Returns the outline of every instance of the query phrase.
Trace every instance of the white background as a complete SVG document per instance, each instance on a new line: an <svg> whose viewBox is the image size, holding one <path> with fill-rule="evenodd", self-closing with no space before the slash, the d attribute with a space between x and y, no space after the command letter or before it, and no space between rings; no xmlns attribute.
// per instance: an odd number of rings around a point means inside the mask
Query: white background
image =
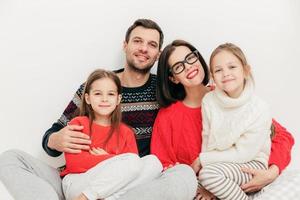
<svg viewBox="0 0 300 200"><path fill-rule="evenodd" d="M174 39L180 38L188 41L195 45L208 62L211 51L219 44L225 42L232 42L240 46L244 51L252 67L258 93L271 104L273 116L294 135L296 143L293 149L293 158L289 168L299 168L300 160L296 155L300 153L299 136L300 69L300 2L296 0L253 0L249 1L227 0L215 0L205 1L199 0L173 1L154 0L150 1L140 0L112 0L108 1L94 0L54 0L50 1L42 0L0 0L0 89L1 93L0 102L1 107L0 116L0 153L8 149L17 148L25 151L55 166L60 165L64 161L48 157L42 150L41 142L43 134L60 115L72 97L77 88L85 79L90 72L98 67L109 69L116 69L122 67L124 62L124 55L122 51L122 44L127 28L138 18L150 18L157 22L163 30L165 35L165 45ZM0 199L9 199L4 190L2 185L0 189Z"/></svg>

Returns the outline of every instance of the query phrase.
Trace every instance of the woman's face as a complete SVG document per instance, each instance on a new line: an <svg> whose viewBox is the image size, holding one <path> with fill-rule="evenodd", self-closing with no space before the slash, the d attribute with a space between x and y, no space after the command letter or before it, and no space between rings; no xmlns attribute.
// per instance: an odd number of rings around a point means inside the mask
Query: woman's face
<svg viewBox="0 0 300 200"><path fill-rule="evenodd" d="M175 48L175 49L171 54L168 61L172 71L173 76L170 77L171 81L177 84L177 83L181 83L185 88L190 87L198 86L202 84L205 74L202 66L200 62L197 54L191 51L188 47L184 46L179 46Z"/></svg>

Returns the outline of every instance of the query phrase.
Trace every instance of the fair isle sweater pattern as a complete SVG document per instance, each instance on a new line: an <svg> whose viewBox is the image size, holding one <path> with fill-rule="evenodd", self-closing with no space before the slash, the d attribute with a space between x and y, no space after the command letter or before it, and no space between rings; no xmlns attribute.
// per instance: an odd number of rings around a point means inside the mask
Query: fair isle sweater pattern
<svg viewBox="0 0 300 200"><path fill-rule="evenodd" d="M135 133L136 138L140 156L144 156L150 154L150 143L151 139L152 129L159 107L159 106L156 100L156 96L155 92L156 88L156 75L151 74L149 80L142 86L136 88L132 88L122 87L122 98L121 103L122 117L122 121L133 129ZM49 136L53 133L58 131L67 125L69 121L78 115L81 102L81 97L85 88L83 83L76 92L73 98L57 122L53 124L51 128L47 130L43 138L43 147L46 152L51 156L58 156L62 153L51 149L47 146Z"/></svg>

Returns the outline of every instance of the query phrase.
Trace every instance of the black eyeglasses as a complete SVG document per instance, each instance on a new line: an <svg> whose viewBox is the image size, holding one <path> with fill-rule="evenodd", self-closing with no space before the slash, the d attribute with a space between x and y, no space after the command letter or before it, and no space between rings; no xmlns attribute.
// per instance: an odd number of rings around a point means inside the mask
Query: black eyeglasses
<svg viewBox="0 0 300 200"><path fill-rule="evenodd" d="M173 65L172 65L170 69L170 73L176 74L180 74L183 70L184 72L185 67L185 63L189 64L193 64L197 61L199 60L198 51L196 50L186 55L185 59L182 61L177 62Z"/></svg>

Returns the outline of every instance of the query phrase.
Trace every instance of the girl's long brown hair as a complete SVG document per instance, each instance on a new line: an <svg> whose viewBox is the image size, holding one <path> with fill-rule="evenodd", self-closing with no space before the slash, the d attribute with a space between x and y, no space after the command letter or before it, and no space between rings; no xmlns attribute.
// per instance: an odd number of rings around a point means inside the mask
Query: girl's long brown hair
<svg viewBox="0 0 300 200"><path fill-rule="evenodd" d="M85 94L89 94L91 89L91 85L97 80L104 78L108 78L112 80L115 84L117 87L117 91L118 95L121 94L122 87L121 86L120 80L114 72L108 71L100 69L97 69L90 74L85 84L84 92L83 93L82 97L82 101L80 109L80 116L85 116L89 118L90 123L90 136L92 136L92 124L95 119L95 115L93 110L90 104L87 103L85 99ZM111 129L110 127L109 133L103 144L104 148L105 148L108 142L111 138L114 132L116 132L117 136L117 149L118 151L119 141L119 128L121 121L121 106L122 105L118 104L113 112L112 111L111 118Z"/></svg>

